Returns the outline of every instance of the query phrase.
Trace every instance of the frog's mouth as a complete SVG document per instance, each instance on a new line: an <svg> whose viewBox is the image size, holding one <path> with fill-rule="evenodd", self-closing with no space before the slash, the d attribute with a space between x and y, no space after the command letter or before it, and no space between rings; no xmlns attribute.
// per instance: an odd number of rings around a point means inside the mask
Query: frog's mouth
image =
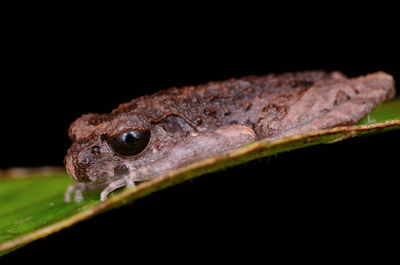
<svg viewBox="0 0 400 265"><path fill-rule="evenodd" d="M120 179L125 178L129 175L129 169L125 164L121 163L122 164L119 164L113 168L113 173L105 173L97 175L86 175L88 174L83 175L79 175L78 178L80 182L84 182L92 184L106 184Z"/></svg>

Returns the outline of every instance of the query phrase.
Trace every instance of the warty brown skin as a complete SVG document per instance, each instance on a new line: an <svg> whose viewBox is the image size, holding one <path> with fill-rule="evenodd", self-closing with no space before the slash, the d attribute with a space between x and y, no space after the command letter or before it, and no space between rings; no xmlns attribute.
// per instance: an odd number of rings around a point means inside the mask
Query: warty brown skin
<svg viewBox="0 0 400 265"><path fill-rule="evenodd" d="M154 178L194 161L220 154L239 147L249 142L262 139L274 139L300 133L342 125L356 124L375 107L382 102L393 97L395 93L394 81L391 75L379 72L356 78L348 78L339 72L327 73L323 71L308 71L296 73L272 74L264 76L251 76L217 82L210 82L204 85L167 89L148 96L142 96L120 106L109 114L87 114L74 121L68 131L73 143L64 159L69 176L80 182L70 187L66 194L67 202L73 192L77 201L82 200L82 190L106 187L102 194L102 200L113 190L119 187L132 185L136 182ZM142 153L131 157L122 156L114 152L109 143L109 139L128 131L147 131L151 131L151 141Z"/></svg>

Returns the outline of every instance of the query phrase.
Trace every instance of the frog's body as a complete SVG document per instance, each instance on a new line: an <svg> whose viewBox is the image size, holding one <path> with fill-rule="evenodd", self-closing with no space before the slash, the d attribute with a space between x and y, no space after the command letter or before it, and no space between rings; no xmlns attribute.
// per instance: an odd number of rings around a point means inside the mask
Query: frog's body
<svg viewBox="0 0 400 265"><path fill-rule="evenodd" d="M180 88L173 88L135 99L128 103L123 104L109 114L87 114L76 120L69 129L69 135L73 141L65 160L68 173L75 179L83 183L74 184L65 192L68 201L71 193L75 193L75 200L81 200L81 190L106 187L102 193L102 199L106 198L107 194L119 187L132 185L136 182L154 178L194 161L221 154L255 140L276 138L340 125L355 124L380 103L392 97L395 93L393 77L385 73L380 72L357 78L349 79L339 72L307 71L309 72L287 73L279 75L253 76L218 82L211 82L205 85ZM112 143L120 135L127 132L140 132L141 150L132 156L119 153Z"/></svg>

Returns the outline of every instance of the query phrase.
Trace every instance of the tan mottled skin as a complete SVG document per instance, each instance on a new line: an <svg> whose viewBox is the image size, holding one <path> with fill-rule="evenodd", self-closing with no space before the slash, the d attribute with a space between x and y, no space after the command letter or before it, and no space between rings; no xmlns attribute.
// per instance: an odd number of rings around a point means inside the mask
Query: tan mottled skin
<svg viewBox="0 0 400 265"><path fill-rule="evenodd" d="M81 183L71 186L65 195L68 202L70 194L75 193L75 200L82 199L81 194L83 190L106 187L102 194L102 199L106 198L107 194L116 188L161 176L171 170L200 159L220 154L256 140L265 139L274 139L295 134L342 125L356 124L375 107L382 102L393 97L395 93L394 81L391 75L379 72L356 78L348 78L339 72L327 73L323 71L308 71L296 73L272 74L264 76L253 76L217 82L210 82L204 85L169 89L135 99L118 107L109 114L86 114L73 122L68 132L73 143L65 159L66 168L70 176ZM151 136L150 143L145 151L135 157L123 157L113 152L106 140L122 133L133 130L150 130ZM94 146L99 147L98 152L92 152Z"/></svg>

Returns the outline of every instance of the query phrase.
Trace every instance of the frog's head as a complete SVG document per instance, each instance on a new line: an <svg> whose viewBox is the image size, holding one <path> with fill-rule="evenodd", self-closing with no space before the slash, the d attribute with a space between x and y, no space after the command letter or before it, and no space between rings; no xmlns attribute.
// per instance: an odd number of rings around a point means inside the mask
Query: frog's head
<svg viewBox="0 0 400 265"><path fill-rule="evenodd" d="M72 123L69 129L68 134L72 141L72 145L68 151L65 160L65 164L68 174L74 179L81 182L100 183L114 179L129 174L133 160L143 160L143 155L150 144L151 140L151 125L142 115L127 113L112 116L108 115L102 115L90 113L82 116Z"/></svg>

